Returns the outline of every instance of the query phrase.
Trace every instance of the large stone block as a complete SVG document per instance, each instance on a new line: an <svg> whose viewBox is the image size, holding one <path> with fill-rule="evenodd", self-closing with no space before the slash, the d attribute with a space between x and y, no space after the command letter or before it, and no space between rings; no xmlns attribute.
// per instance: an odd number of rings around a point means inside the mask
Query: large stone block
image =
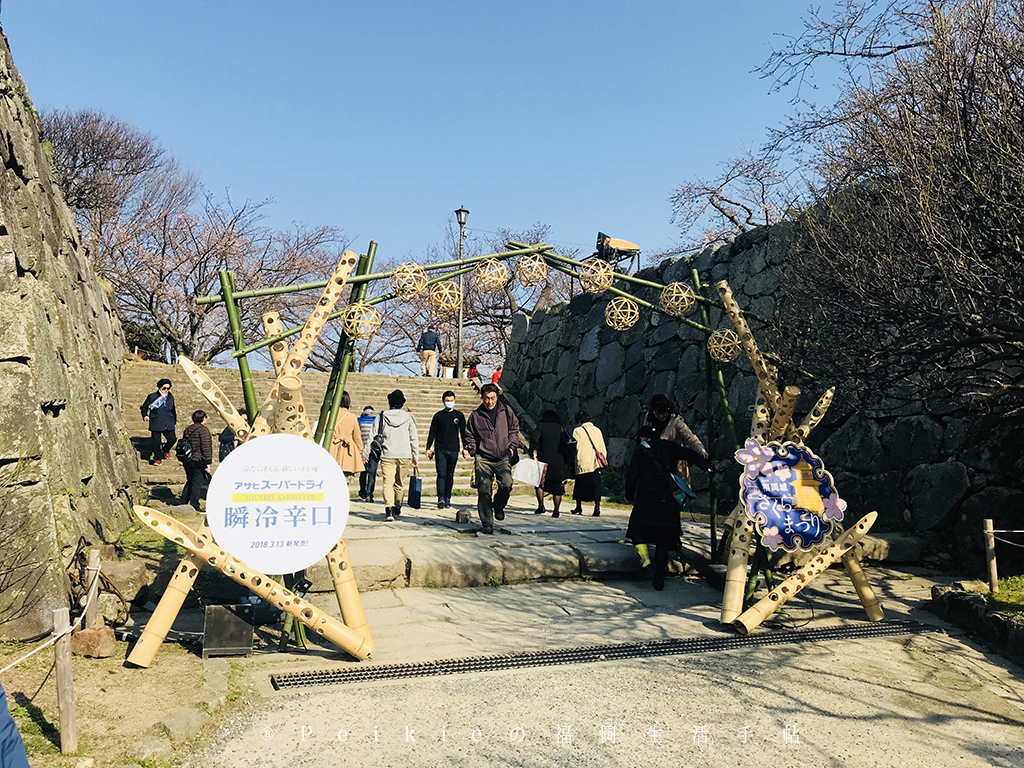
<svg viewBox="0 0 1024 768"><path fill-rule="evenodd" d="M821 454L827 466L848 471L874 474L886 470L886 463L881 438L881 430L877 423L859 415L854 415L833 433L824 443L821 448Z"/></svg>
<svg viewBox="0 0 1024 768"><path fill-rule="evenodd" d="M581 572L584 576L589 576L597 578L615 578L637 574L640 569L640 560L633 546L625 543L597 543L575 542L570 545L580 558Z"/></svg>
<svg viewBox="0 0 1024 768"><path fill-rule="evenodd" d="M888 449L889 463L893 468L908 468L924 463L929 463L939 460L943 454L943 431L939 423L930 417L921 415L898 418L884 429L882 433L883 445Z"/></svg>
<svg viewBox="0 0 1024 768"><path fill-rule="evenodd" d="M970 489L970 483L965 466L956 461L940 464L918 466L908 472L908 505L912 521L918 530L936 530L944 528L953 521L953 515Z"/></svg>
<svg viewBox="0 0 1024 768"><path fill-rule="evenodd" d="M403 552L410 562L409 587L473 587L493 583L500 583L503 577L503 567L500 557L484 541L446 540L430 540L402 545Z"/></svg>
<svg viewBox="0 0 1024 768"><path fill-rule="evenodd" d="M600 327L591 327L584 335L580 344L579 353L579 361L582 362L597 360L600 350L598 339L600 330Z"/></svg>
<svg viewBox="0 0 1024 768"><path fill-rule="evenodd" d="M497 546L494 550L503 563L504 583L510 584L552 579L574 578L580 576L580 560L578 554L566 544L513 547Z"/></svg>
<svg viewBox="0 0 1024 768"><path fill-rule="evenodd" d="M615 342L602 346L597 362L597 369L595 377L595 383L598 388L605 389L621 375L625 352L621 344Z"/></svg>

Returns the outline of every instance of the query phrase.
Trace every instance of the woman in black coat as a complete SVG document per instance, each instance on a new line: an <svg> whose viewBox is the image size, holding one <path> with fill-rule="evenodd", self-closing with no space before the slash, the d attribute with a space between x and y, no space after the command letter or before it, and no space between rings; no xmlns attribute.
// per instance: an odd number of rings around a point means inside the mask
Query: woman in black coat
<svg viewBox="0 0 1024 768"><path fill-rule="evenodd" d="M635 449L625 477L625 499L634 505L630 516L626 536L639 549L645 545L655 545L654 574L653 585L656 590L663 589L669 551L681 548L680 506L674 497L677 487L670 476L682 459L710 471L708 459L706 455L671 441L660 439L656 427L646 426L641 429L639 442Z"/></svg>
<svg viewBox="0 0 1024 768"><path fill-rule="evenodd" d="M531 451L534 459L546 463L547 467L543 484L536 489L538 504L535 514L545 513L544 502L544 494L548 492L553 498L553 518L559 517L559 509L564 490L564 482L566 478L565 463L563 454L567 443L558 414L551 410L543 412L531 442Z"/></svg>

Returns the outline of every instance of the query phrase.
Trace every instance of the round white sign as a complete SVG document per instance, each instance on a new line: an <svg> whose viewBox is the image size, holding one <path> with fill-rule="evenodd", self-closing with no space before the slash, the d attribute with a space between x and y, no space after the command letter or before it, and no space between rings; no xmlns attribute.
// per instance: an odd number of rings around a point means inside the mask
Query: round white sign
<svg viewBox="0 0 1024 768"><path fill-rule="evenodd" d="M207 497L207 520L217 545L251 567L269 575L289 574L307 568L326 556L342 536L349 514L349 489L343 472L330 454L311 440L296 435L276 434L243 443L226 457L212 477Z"/></svg>

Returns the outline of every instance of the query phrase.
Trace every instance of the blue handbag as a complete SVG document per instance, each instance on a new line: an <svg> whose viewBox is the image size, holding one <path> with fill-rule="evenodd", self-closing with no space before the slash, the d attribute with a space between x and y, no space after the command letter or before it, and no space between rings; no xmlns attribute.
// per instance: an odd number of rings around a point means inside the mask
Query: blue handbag
<svg viewBox="0 0 1024 768"><path fill-rule="evenodd" d="M675 473L670 473L670 478L675 489L673 492L673 497L682 510L686 507L690 499L694 498L695 494L684 477Z"/></svg>
<svg viewBox="0 0 1024 768"><path fill-rule="evenodd" d="M415 509L420 509L421 505L422 487L422 480L418 475L417 469L413 467L413 472L410 479L408 501L408 507Z"/></svg>

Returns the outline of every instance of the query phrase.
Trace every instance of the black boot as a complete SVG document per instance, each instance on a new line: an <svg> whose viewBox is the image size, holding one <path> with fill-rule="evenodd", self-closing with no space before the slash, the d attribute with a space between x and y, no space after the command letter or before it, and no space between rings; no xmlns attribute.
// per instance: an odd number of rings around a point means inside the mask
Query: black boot
<svg viewBox="0 0 1024 768"><path fill-rule="evenodd" d="M660 591L664 589L665 583L665 575L667 571L668 555L668 546L659 543L656 547L654 562L654 575L652 585L654 589Z"/></svg>

